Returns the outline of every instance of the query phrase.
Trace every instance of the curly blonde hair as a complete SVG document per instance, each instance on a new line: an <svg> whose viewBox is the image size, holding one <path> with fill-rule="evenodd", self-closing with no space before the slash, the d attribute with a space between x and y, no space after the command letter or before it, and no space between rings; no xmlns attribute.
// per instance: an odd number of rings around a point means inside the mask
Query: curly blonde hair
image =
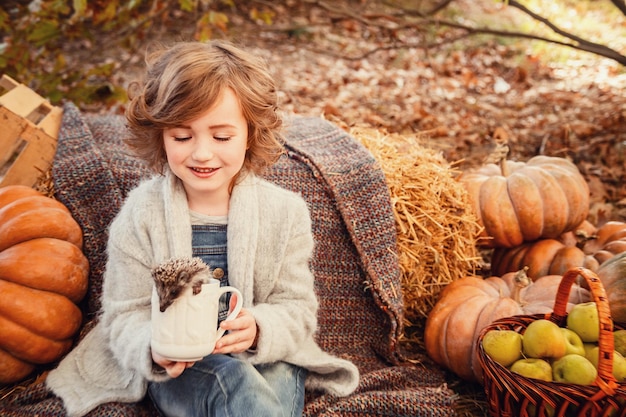
<svg viewBox="0 0 626 417"><path fill-rule="evenodd" d="M264 61L226 41L215 40L208 42L178 42L169 47L160 47L146 56L147 68L144 83L132 83L129 89L130 102L125 112L131 136L124 142L157 173L161 173L167 163L162 134L164 129L181 125L200 116L215 103L225 88L230 88L235 92L248 125L248 145L243 170L258 173L275 162L283 151L283 139L280 132L283 123L277 112L277 96L275 84Z"/></svg>

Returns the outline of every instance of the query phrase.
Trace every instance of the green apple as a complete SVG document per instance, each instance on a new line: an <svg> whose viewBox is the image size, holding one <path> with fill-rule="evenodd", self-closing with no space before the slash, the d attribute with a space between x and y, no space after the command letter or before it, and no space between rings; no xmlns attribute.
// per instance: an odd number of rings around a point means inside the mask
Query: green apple
<svg viewBox="0 0 626 417"><path fill-rule="evenodd" d="M585 357L592 362L593 365L597 368L599 349L598 345L595 343L585 343L583 344L585 351Z"/></svg>
<svg viewBox="0 0 626 417"><path fill-rule="evenodd" d="M532 358L559 358L566 353L567 345L566 336L559 326L553 322L546 319L539 319L530 323L523 334L522 342L523 352L524 356Z"/></svg>
<svg viewBox="0 0 626 417"><path fill-rule="evenodd" d="M566 327L577 333L584 342L597 342L599 338L599 332L600 326L597 308L595 302L587 302L585 303L577 304L573 306L568 314L566 322Z"/></svg>
<svg viewBox="0 0 626 417"><path fill-rule="evenodd" d="M575 354L568 354L554 361L552 365L553 379L554 381L581 385L591 385L595 380L597 376L597 369L588 359L583 356Z"/></svg>
<svg viewBox="0 0 626 417"><path fill-rule="evenodd" d="M613 333L614 339L614 346L615 350L619 352L622 356L626 357L626 330L619 329L621 330L617 330Z"/></svg>
<svg viewBox="0 0 626 417"><path fill-rule="evenodd" d="M626 382L626 359L619 351L614 351L613 358L613 374L617 381L617 382L621 383Z"/></svg>
<svg viewBox="0 0 626 417"><path fill-rule="evenodd" d="M626 358L617 351L614 351L613 356L613 365L612 372L614 376L618 382L626 382ZM598 368L599 354L599 348L597 345L593 345L588 348L586 354L586 358L593 364L596 369Z"/></svg>
<svg viewBox="0 0 626 417"><path fill-rule="evenodd" d="M585 357L585 350L583 342L576 332L566 328L560 328L565 335L566 341L566 350L565 354L577 354Z"/></svg>
<svg viewBox="0 0 626 417"><path fill-rule="evenodd" d="M510 330L489 330L484 336L481 343L487 355L488 355L495 361L501 364L502 366L507 367L522 357L522 335L516 331Z"/></svg>
<svg viewBox="0 0 626 417"><path fill-rule="evenodd" d="M546 360L535 358L522 358L513 363L509 369L512 372L521 375L525 377L538 379L550 382L552 379L552 369L550 365Z"/></svg>

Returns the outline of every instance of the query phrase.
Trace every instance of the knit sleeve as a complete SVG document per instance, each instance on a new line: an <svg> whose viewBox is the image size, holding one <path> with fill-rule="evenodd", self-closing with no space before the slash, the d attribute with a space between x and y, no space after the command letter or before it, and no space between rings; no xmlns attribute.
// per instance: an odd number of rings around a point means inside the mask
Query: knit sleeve
<svg viewBox="0 0 626 417"><path fill-rule="evenodd" d="M115 358L124 368L136 371L145 378L152 380L163 379L163 375L155 370L152 360L150 347L151 329L150 325L151 313L151 298L153 283L151 276L151 269L155 262L152 256L154 243L150 231L151 218L156 210L153 205L151 212L142 208L146 203L135 194L131 194L128 200L111 226L107 252L108 258L104 275L102 303L102 322L108 330L110 348Z"/></svg>

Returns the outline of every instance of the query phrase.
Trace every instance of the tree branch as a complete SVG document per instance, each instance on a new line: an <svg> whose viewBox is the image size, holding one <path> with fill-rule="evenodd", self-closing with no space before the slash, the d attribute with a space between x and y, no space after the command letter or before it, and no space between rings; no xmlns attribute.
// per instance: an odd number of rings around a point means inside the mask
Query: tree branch
<svg viewBox="0 0 626 417"><path fill-rule="evenodd" d="M615 5L615 7L619 10L626 16L626 1L622 0L611 0L611 3Z"/></svg>
<svg viewBox="0 0 626 417"><path fill-rule="evenodd" d="M497 30L486 28L474 28L452 22L444 21L437 21L438 24L464 30L471 34L487 34L506 37L522 38L542 41L568 47L574 49L592 53L612 59L621 64L626 66L626 56L622 55L616 51L603 45L585 41L578 43L570 43L558 40L521 32L516 32Z"/></svg>
<svg viewBox="0 0 626 417"><path fill-rule="evenodd" d="M427 14L428 15L433 15L447 7L448 5L454 1L455 0L442 0L430 10Z"/></svg>
<svg viewBox="0 0 626 417"><path fill-rule="evenodd" d="M386 20L395 20L398 26L394 30L413 29L422 30L427 25L440 25L465 31L467 35L476 34L486 34L514 38L537 40L588 52L614 60L626 67L626 57L615 50L605 45L592 42L570 33L560 28L545 17L541 16L527 8L516 0L503 0L510 6L517 8L531 17L549 27L554 32L574 42L567 42L559 40L522 32L499 30L488 28L477 28L445 20L428 18L422 13L412 9L400 8L404 15L418 16L419 22L408 22L401 17L386 15ZM308 1L336 14L351 18L365 25L376 26L382 26L373 22L366 17L343 9L334 8L324 1L308 0ZM380 50L394 49L407 46L395 44L381 47L367 52L360 58L368 56ZM441 0L432 10L441 10L454 0ZM625 10L624 0L610 0L619 8L621 3ZM422 45L421 48L428 48L433 46ZM380 18L380 13L375 16ZM391 6L389 2L384 3Z"/></svg>
<svg viewBox="0 0 626 417"><path fill-rule="evenodd" d="M594 53L600 55L613 59L623 65L626 65L626 56L622 55L618 52L604 45L595 43L579 37L563 30L551 22L546 18L537 14L515 0L504 0L505 3L520 10L536 20L542 23L548 27L554 32L564 37L577 42L577 44L572 44L540 37L528 36L521 36L527 38L541 40L566 46L576 49ZM620 0L612 0L612 3L619 7ZM622 7L624 5L622 0ZM502 36L508 36L504 34Z"/></svg>
<svg viewBox="0 0 626 417"><path fill-rule="evenodd" d="M464 34L434 43L396 43L377 47L366 51L360 55L347 56L339 53L336 53L327 49L308 48L310 51L321 54L337 58L345 59L349 61L357 61L368 57L378 52L404 48L411 49L421 49L426 50L435 49L444 45L453 43L470 36L470 34Z"/></svg>
<svg viewBox="0 0 626 417"><path fill-rule="evenodd" d="M492 29L487 27L473 27L443 19L438 19L427 17L448 6L453 0L441 0L426 13L412 9L402 8L387 0L382 3L387 6L395 8L398 12L372 12L358 13L345 7L340 7L323 0L305 0L308 4L320 7L333 15L333 19L351 19L365 26L376 27L397 31L408 30L424 32L426 28L433 26L443 26L463 31L464 34L433 43L409 43L398 41L390 41L385 45L369 50L358 56L344 56L328 51L315 51L325 54L351 60L363 59L379 51L403 48L416 48L427 49L436 48L476 34L484 34L503 37L527 39L545 42L599 55L613 60L626 66L626 57L608 46L592 42L562 29L548 19L532 11L516 0L500 0L516 8L551 29L555 33L573 42L561 40L523 32ZM625 0L610 0L614 5L626 13Z"/></svg>
<svg viewBox="0 0 626 417"><path fill-rule="evenodd" d="M445 8L456 0L440 0L437 4L433 5L431 9L425 12L421 12L415 9L411 9L400 7L392 1L384 1L383 4L401 10L403 14L424 18L434 15Z"/></svg>

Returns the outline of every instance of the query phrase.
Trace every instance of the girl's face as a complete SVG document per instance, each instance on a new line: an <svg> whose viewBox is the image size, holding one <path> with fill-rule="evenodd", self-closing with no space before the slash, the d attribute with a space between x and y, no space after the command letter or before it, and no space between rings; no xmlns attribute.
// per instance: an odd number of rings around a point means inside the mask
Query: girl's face
<svg viewBox="0 0 626 417"><path fill-rule="evenodd" d="M243 115L238 99L230 88L226 88L214 105L199 117L180 126L165 129L163 133L164 146L169 167L178 178L183 182L190 209L194 211L210 215L224 215L228 213L229 188L231 181L242 168L246 154L248 133L247 122Z"/></svg>

